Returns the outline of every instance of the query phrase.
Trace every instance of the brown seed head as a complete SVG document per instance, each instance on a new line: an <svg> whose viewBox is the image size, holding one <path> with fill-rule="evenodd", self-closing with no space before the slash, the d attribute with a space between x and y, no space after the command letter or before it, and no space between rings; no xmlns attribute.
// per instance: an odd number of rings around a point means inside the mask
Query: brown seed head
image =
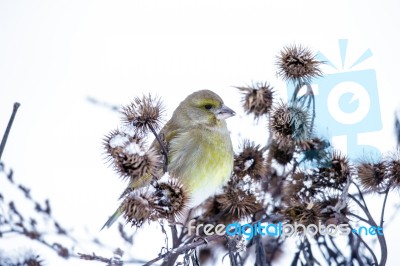
<svg viewBox="0 0 400 266"><path fill-rule="evenodd" d="M320 212L319 206L317 204L309 203L307 204L303 204L293 205L289 206L282 210L282 213L287 220L292 224L296 222L296 223L304 225L306 227L311 224L318 224L318 215Z"/></svg>
<svg viewBox="0 0 400 266"><path fill-rule="evenodd" d="M126 196L121 205L120 208L127 223L131 223L132 226L141 226L146 220L150 220L152 215L153 209L152 203L147 194L137 192L133 192Z"/></svg>
<svg viewBox="0 0 400 266"><path fill-rule="evenodd" d="M244 140L242 147L242 151L237 155L235 155L234 162L234 172L238 177L242 178L247 175L248 175L255 180L259 180L267 175L268 170L266 164L266 162L263 156L263 151L260 147L260 145L255 145L255 143L248 140Z"/></svg>
<svg viewBox="0 0 400 266"><path fill-rule="evenodd" d="M277 74L285 81L290 80L290 81L302 83L303 82L308 82L315 77L322 76L322 71L320 70L320 66L321 62L317 60L315 54L309 49L300 45L285 46L277 58L276 64L278 68Z"/></svg>
<svg viewBox="0 0 400 266"><path fill-rule="evenodd" d="M365 162L360 163L357 167L358 177L361 186L365 191L370 192L379 192L385 187L386 183L386 173L385 175L386 166L384 161L382 161L377 163Z"/></svg>
<svg viewBox="0 0 400 266"><path fill-rule="evenodd" d="M154 206L160 218L180 219L183 213L189 202L189 193L179 181L175 179L173 179L166 182L162 182L158 183L155 187L156 191L154 192L153 197Z"/></svg>
<svg viewBox="0 0 400 266"><path fill-rule="evenodd" d="M141 132L145 133L152 129L157 130L161 127L161 118L164 111L164 108L160 99L158 98L153 98L150 94L147 96L143 96L142 98L136 97L132 103L122 108L123 122L128 126L133 126L137 132Z"/></svg>
<svg viewBox="0 0 400 266"><path fill-rule="evenodd" d="M343 155L338 151L333 151L325 161L323 164L323 167L318 168L318 172L321 178L323 178L327 186L339 189L344 187L350 175L350 167L348 159L345 155Z"/></svg>
<svg viewBox="0 0 400 266"><path fill-rule="evenodd" d="M217 198L218 204L220 204L222 212L226 212L235 220L239 220L250 216L260 210L262 206L258 200L255 194L248 190L244 190L243 185L238 185L235 181L231 179L228 184L228 185L224 187L223 193Z"/></svg>
<svg viewBox="0 0 400 266"><path fill-rule="evenodd" d="M295 147L294 143L290 141L282 142L279 143L273 140L269 150L269 156L272 158L276 160L276 162L284 166L290 163L293 158L294 153L295 151Z"/></svg>
<svg viewBox="0 0 400 266"><path fill-rule="evenodd" d="M253 114L257 119L263 115L268 114L272 107L273 99L273 88L266 83L258 83L254 86L246 87L236 87L243 92L244 96L242 100L244 110L245 110L246 114Z"/></svg>
<svg viewBox="0 0 400 266"><path fill-rule="evenodd" d="M311 137L312 128L311 127L311 119L310 115L306 109L297 105L293 104L289 105L282 102L279 105L273 108L270 118L269 125L277 141L279 142L283 141L284 142L292 141L296 143L303 142L309 140Z"/></svg>
<svg viewBox="0 0 400 266"><path fill-rule="evenodd" d="M146 150L142 139L136 134L132 136L124 132L117 130L113 131L106 137L104 145L107 153L115 169L120 175L122 177L131 181L134 181L139 179L146 182L151 180L153 176L158 176L161 168L162 161L161 156L156 150L152 149Z"/></svg>
<svg viewBox="0 0 400 266"><path fill-rule="evenodd" d="M388 168L388 178L392 188L394 189L396 188L400 188L400 151L398 151L392 155L388 160L387 166Z"/></svg>

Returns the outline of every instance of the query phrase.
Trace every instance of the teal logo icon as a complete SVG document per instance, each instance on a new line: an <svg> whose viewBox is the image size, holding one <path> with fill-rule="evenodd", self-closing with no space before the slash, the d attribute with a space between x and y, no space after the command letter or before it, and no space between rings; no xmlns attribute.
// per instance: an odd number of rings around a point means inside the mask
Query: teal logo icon
<svg viewBox="0 0 400 266"><path fill-rule="evenodd" d="M313 89L315 97L315 111L316 115L315 119L314 130L316 134L324 137L331 141L333 137L340 136L345 136L346 140L347 154L350 159L355 159L361 156L365 156L369 158L376 158L380 155L379 148L368 145L359 143L359 134L364 133L378 131L382 129L382 124L379 101L379 96L377 84L376 73L374 69L357 70L353 70L354 67L359 65L372 56L372 51L368 48L363 54L362 52L355 62L346 63L346 57L348 40L342 38L339 42L339 46L342 66L340 67L335 66L323 53L319 52L317 56L319 60L324 61L326 65L330 66L334 71L312 80L311 85ZM287 89L288 95L292 95L294 91L294 84L287 83Z"/></svg>

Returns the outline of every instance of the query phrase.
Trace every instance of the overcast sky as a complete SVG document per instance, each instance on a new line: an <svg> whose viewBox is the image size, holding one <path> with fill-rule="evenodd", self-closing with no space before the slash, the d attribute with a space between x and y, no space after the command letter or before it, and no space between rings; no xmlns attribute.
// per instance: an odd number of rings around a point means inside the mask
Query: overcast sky
<svg viewBox="0 0 400 266"><path fill-rule="evenodd" d="M8 167L14 169L15 179L31 187L33 195L40 199L51 198L55 216L65 225L78 231L88 228L93 235L110 239L115 238L115 230L98 233L99 229L117 205L116 200L124 185L105 163L101 144L103 136L118 125L120 115L105 108L91 104L86 98L91 97L116 105L126 104L136 96L151 92L161 96L167 107L167 117L187 94L200 89L211 89L220 95L228 106L238 112L238 116L228 120L235 146L244 137L253 138L262 143L267 137L264 123L254 128L251 119L243 117L239 102L240 94L232 87L247 85L260 81L269 81L276 89L276 96L286 97L286 84L276 77L275 57L284 45L298 43L323 53L337 69L325 65L324 70L329 74L371 69L375 71L379 106L371 106L380 112L383 126L375 132L358 135L360 143L376 146L387 152L395 146L393 131L394 112L400 106L398 82L400 56L399 17L400 3L395 1L164 1L42 1L0 0L0 132L5 129L14 102L19 101L21 105L2 159ZM398 265L395 253L398 248L399 232L393 230L389 236L389 265ZM347 53L343 66L339 46L339 39L347 39ZM373 55L350 70L351 66L368 48ZM391 194L391 203L399 194ZM5 246L4 240L0 239L0 248Z"/></svg>

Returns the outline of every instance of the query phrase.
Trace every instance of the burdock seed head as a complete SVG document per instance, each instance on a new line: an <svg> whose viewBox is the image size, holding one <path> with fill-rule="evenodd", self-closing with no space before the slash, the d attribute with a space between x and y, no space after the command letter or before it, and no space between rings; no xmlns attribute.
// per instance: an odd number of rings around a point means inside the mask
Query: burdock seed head
<svg viewBox="0 0 400 266"><path fill-rule="evenodd" d="M246 114L253 114L254 118L258 118L264 115L269 113L272 107L273 99L273 88L269 84L265 83L257 83L256 85L247 87L236 87L243 92L243 97L242 101L244 110L245 110Z"/></svg>
<svg viewBox="0 0 400 266"><path fill-rule="evenodd" d="M295 147L294 143L290 141L282 142L279 143L273 140L269 149L269 156L274 159L276 160L276 162L284 166L290 163L293 158L294 153L295 151Z"/></svg>
<svg viewBox="0 0 400 266"><path fill-rule="evenodd" d="M365 191L370 192L378 192L382 191L387 183L386 172L385 174L386 169L386 165L384 161L376 162L378 163L364 161L358 164L357 167L358 176L358 180L361 186Z"/></svg>
<svg viewBox="0 0 400 266"><path fill-rule="evenodd" d="M189 194L185 187L176 179L171 179L170 181L157 183L155 186L155 191L153 194L153 198L154 206L159 218L179 219L187 207L189 200Z"/></svg>
<svg viewBox="0 0 400 266"><path fill-rule="evenodd" d="M282 213L287 220L292 224L296 223L304 225L306 227L311 224L318 224L318 220L319 218L318 216L321 210L319 205L311 203L305 204L297 204L291 205L282 210Z"/></svg>
<svg viewBox="0 0 400 266"><path fill-rule="evenodd" d="M161 118L164 111L164 108L160 99L158 98L153 98L150 94L147 96L143 96L142 98L136 97L133 102L126 106L122 108L122 112L123 116L122 121L128 126L133 126L137 132L147 133L149 130L156 131L160 128L161 124Z"/></svg>
<svg viewBox="0 0 400 266"><path fill-rule="evenodd" d="M259 180L267 175L267 167L266 162L263 156L263 151L260 147L260 145L255 145L255 143L245 139L242 146L242 150L239 154L235 155L234 162L234 172L238 177L242 178L248 174L253 180Z"/></svg>
<svg viewBox="0 0 400 266"><path fill-rule="evenodd" d="M283 48L277 58L276 64L278 68L278 75L285 81L289 80L295 83L309 82L312 78L317 77L322 75L320 68L321 62L317 60L315 54L309 49L300 45L291 45Z"/></svg>
<svg viewBox="0 0 400 266"><path fill-rule="evenodd" d="M159 174L162 162L161 155L153 149L149 149L146 151L143 141L138 135L131 136L124 132L118 130L114 130L105 138L104 145L107 153L114 167L123 179L128 179L132 182L139 180L149 182L153 176L158 176Z"/></svg>
<svg viewBox="0 0 400 266"><path fill-rule="evenodd" d="M325 160L322 167L321 166L318 170L319 175L326 180L327 186L339 189L344 187L350 175L351 171L348 158L344 155L337 151L333 151Z"/></svg>
<svg viewBox="0 0 400 266"><path fill-rule="evenodd" d="M307 109L296 104L287 104L282 102L273 108L270 118L269 125L271 130L275 137L278 142L284 141L292 141L296 143L296 144L307 141L311 138L312 131L311 124L311 117Z"/></svg>
<svg viewBox="0 0 400 266"><path fill-rule="evenodd" d="M245 190L232 179L228 183L224 188L223 193L216 198L220 207L222 212L226 213L230 216L235 220L243 219L250 216L260 210L262 207L255 194L250 191Z"/></svg>
<svg viewBox="0 0 400 266"><path fill-rule="evenodd" d="M138 192L132 192L126 196L121 205L120 208L127 223L131 223L132 226L141 226L144 221L150 220L152 215L153 209L152 203L148 195L143 193L139 194Z"/></svg>

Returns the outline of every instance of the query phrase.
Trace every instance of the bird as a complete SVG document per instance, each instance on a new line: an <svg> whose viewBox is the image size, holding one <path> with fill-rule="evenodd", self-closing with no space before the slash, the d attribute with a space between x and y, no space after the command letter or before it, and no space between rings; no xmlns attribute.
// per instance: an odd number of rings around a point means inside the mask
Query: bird
<svg viewBox="0 0 400 266"><path fill-rule="evenodd" d="M167 148L167 171L170 176L178 179L186 189L189 195L189 201L186 207L191 208L198 206L215 193L227 183L232 174L234 155L230 133L227 127L226 119L237 114L232 109L226 106L220 96L210 90L200 90L188 95L178 106L173 113L170 119L158 133L164 137ZM122 214L122 210L117 209L104 225L102 229L105 227L109 228ZM154 140L150 147L161 152L161 148L158 141ZM146 182L139 182L134 185L132 183L128 186L135 188L134 186L143 186Z"/></svg>

